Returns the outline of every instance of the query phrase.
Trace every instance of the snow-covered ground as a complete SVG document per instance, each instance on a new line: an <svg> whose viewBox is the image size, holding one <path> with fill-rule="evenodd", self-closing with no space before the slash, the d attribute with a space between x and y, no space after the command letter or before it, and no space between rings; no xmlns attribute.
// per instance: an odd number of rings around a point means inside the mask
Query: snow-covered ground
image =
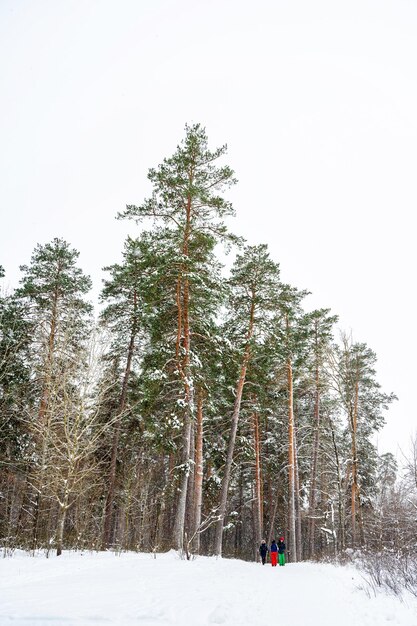
<svg viewBox="0 0 417 626"><path fill-rule="evenodd" d="M0 624L18 626L117 624L121 625L160 626L176 625L195 626L215 624L264 626L268 624L291 626L417 626L417 602L411 597L403 601L381 594L369 597L360 587L365 582L354 568L311 563L289 564L283 568L231 560L201 557L189 562L180 559L175 552L158 555L155 560L151 555L129 553L118 556L110 553L78 554L66 552L60 557L29 556L16 552L13 557L0 559Z"/></svg>

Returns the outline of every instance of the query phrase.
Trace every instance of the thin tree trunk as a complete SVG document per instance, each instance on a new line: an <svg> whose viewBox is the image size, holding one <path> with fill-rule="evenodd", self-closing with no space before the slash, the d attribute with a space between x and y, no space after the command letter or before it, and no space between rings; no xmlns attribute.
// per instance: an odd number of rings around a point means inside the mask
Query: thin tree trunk
<svg viewBox="0 0 417 626"><path fill-rule="evenodd" d="M235 442L240 412L240 408L247 369L250 358L250 343L253 335L255 307L255 294L253 291L251 306L248 331L245 349L241 366L240 374L237 385L233 412L232 417L231 431L229 439L226 463L221 489L220 500L218 515L219 519L216 526L214 554L218 556L222 555L222 543L224 518L226 511L227 499L232 467Z"/></svg>
<svg viewBox="0 0 417 626"><path fill-rule="evenodd" d="M60 556L62 554L63 540L65 524L68 507L69 499L69 491L66 489L62 503L60 501L59 508L59 518L57 528L57 556Z"/></svg>
<svg viewBox="0 0 417 626"><path fill-rule="evenodd" d="M24 481L17 475L13 475L13 484L10 502L8 509L8 518L5 545L6 549L12 549L16 547L15 542L11 543L9 539L18 537L18 524L23 505L26 486Z"/></svg>
<svg viewBox="0 0 417 626"><path fill-rule="evenodd" d="M342 489L342 481L340 463L336 439L333 425L332 421L329 416L329 422L331 430L332 439L335 456L337 475L338 501L338 508L339 530L339 544L340 550L344 550L346 546L345 533L345 516L344 501Z"/></svg>
<svg viewBox="0 0 417 626"><path fill-rule="evenodd" d="M295 470L294 447L294 424L293 401L293 376L291 360L289 357L287 361L288 400L288 467L289 489L289 516L288 514L290 546L289 545L290 560L296 563L297 559L296 525L295 512Z"/></svg>
<svg viewBox="0 0 417 626"><path fill-rule="evenodd" d="M137 332L137 323L136 319L137 309L137 293L135 289L133 296L133 321L131 334L129 344L126 365L123 380L121 394L118 407L118 416L116 422L112 445L110 467L108 481L108 487L104 512L104 519L102 539L102 548L105 549L109 546L110 542L113 513L113 508L116 480L117 458L122 421L123 414L126 404L128 385L132 367L132 363Z"/></svg>
<svg viewBox="0 0 417 626"><path fill-rule="evenodd" d="M268 546L270 542L269 538L272 532L273 524L273 520L275 519L276 511L277 504L276 503L277 498L273 497L271 470L268 464L267 468L266 479L266 490L267 512L267 518L269 531L268 542ZM267 436L265 443L265 458L269 459L270 452L270 448ZM269 426L268 419L266 416L265 421L265 432L268 433L269 431Z"/></svg>
<svg viewBox="0 0 417 626"><path fill-rule="evenodd" d="M315 527L316 505L316 492L317 470L320 435L320 390L319 367L317 362L316 364L316 372L315 381L316 385L315 394L314 421L314 431L312 453L312 462L310 482L309 505L308 543L309 558L314 558L315 552Z"/></svg>
<svg viewBox="0 0 417 626"><path fill-rule="evenodd" d="M186 503L185 530L187 531L188 541L190 541L193 534L195 514L195 466L196 444L196 422L197 416L194 421L192 420L191 425L189 463L189 470L188 487ZM189 542L188 548L190 548L190 544Z"/></svg>
<svg viewBox="0 0 417 626"><path fill-rule="evenodd" d="M255 474L254 505L255 527L257 535L256 539L256 543L260 543L263 535L263 525L262 500L261 485L262 479L261 475L260 454L259 420L256 410L253 414L253 432L255 456ZM258 551L256 550L257 559L259 556Z"/></svg>
<svg viewBox="0 0 417 626"><path fill-rule="evenodd" d="M196 428L195 464L194 483L194 506L193 523L194 521L193 534L195 535L194 542L194 548L198 555L200 548L200 535L198 531L201 523L202 503L203 468L203 401L202 392L200 388L197 399Z"/></svg>
<svg viewBox="0 0 417 626"><path fill-rule="evenodd" d="M179 365L181 360L180 355L181 348L182 330L182 306L181 302L182 290L182 284L181 273L177 280L176 296L177 314L177 326L176 349L176 360Z"/></svg>
<svg viewBox="0 0 417 626"><path fill-rule="evenodd" d="M273 532L274 531L274 527L278 505L278 488L277 490L274 506L271 517L270 523L270 527L268 536L268 540L267 542L269 547L271 545Z"/></svg>
<svg viewBox="0 0 417 626"><path fill-rule="evenodd" d="M364 527L362 511L360 504L360 489L358 485L357 497L358 503L357 516L358 514L359 528L360 540L361 546L365 546L365 540Z"/></svg>
<svg viewBox="0 0 417 626"><path fill-rule="evenodd" d="M295 502L296 524L297 557L297 561L302 560L302 536L301 517L300 496L299 473L298 460L297 437L297 431L295 427L294 428L294 474L295 481L294 485L295 489Z"/></svg>
<svg viewBox="0 0 417 626"><path fill-rule="evenodd" d="M235 535L234 554L235 558L241 557L242 547L242 523L240 524L236 524L235 529ZM239 479L239 509L240 516L242 522L243 500L243 470L240 466Z"/></svg>
<svg viewBox="0 0 417 626"><path fill-rule="evenodd" d="M253 536L252 547L254 560L257 562L260 560L260 556L258 548L260 542L259 537L260 537L259 526L258 510L256 496L256 486L254 482L252 482L251 487L251 506L252 520Z"/></svg>
<svg viewBox="0 0 417 626"><path fill-rule="evenodd" d="M358 464L357 455L356 438L357 426L358 406L359 384L356 380L355 389L355 394L353 414L351 422L352 426L351 432L352 448L352 476L351 499L351 511L352 533L352 548L356 546L357 539L356 522L356 505L358 494Z"/></svg>
<svg viewBox="0 0 417 626"><path fill-rule="evenodd" d="M168 499L167 495L168 487L168 482L170 479L170 471L168 474L168 481L166 477L166 463L164 457L162 457L160 465L160 474L163 478L164 486L161 493L158 495L159 509L157 517L154 542L152 548L154 552L160 551L165 539L165 524L166 504Z"/></svg>

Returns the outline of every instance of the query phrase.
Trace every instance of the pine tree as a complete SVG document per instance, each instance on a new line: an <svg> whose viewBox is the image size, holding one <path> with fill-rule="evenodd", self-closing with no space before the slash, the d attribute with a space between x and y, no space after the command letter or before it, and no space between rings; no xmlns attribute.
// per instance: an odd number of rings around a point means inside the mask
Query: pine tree
<svg viewBox="0 0 417 626"><path fill-rule="evenodd" d="M194 270L195 257L199 254L198 241L208 238L216 242L231 239L222 218L233 213L231 205L219 194L235 182L232 170L226 166L218 166L217 161L226 153L226 145L210 152L205 131L199 124L186 127L186 137L173 156L167 159L156 169L150 169L148 176L153 185L153 195L140 206L129 206L121 216L140 221L145 218L153 218L156 222L167 226L172 232L172 240L176 245L176 257L174 261L176 268L176 307L177 321L175 351L177 368L182 381L184 410L182 433L182 477L176 509L173 533L173 546L183 549L187 496L191 457L191 439L195 405L192 360L192 320L190 316L194 287L198 276Z"/></svg>
<svg viewBox="0 0 417 626"><path fill-rule="evenodd" d="M23 273L20 286L15 295L30 308L29 318L34 328L31 349L38 407L37 416L33 418L37 462L34 471L35 502L32 545L34 549L38 544L40 513L45 486L48 449L48 433L57 410L57 405L67 393L72 395L76 379L79 359L74 357L88 336L91 305L83 298L91 287L91 281L76 265L79 253L70 247L67 242L56 238L50 243L39 245L34 250L30 265L20 266ZM42 433L42 437L36 436Z"/></svg>
<svg viewBox="0 0 417 626"><path fill-rule="evenodd" d="M158 272L150 297L147 319L147 338L139 383L140 387L140 399L138 409L144 424L147 444L153 443L165 459L158 477L165 476L164 498L159 519L159 536L167 538L173 532L170 523L175 516L175 504L172 497L174 487L183 480L182 422L185 407L183 379L179 370L176 350L177 342L177 277L178 267L175 243L171 231L167 234L162 228L155 239L157 246L154 265ZM209 519L200 520L202 481L195 483L198 476L195 470L195 453L201 454L201 438L198 451L194 441L199 431L198 421L203 419L202 412L212 414L218 393L219 377L222 368L218 365L222 341L217 328L216 321L223 297L223 290L219 264L213 254L215 239L203 234L192 241L193 268L193 296L189 304L189 315L193 322L191 336L193 348L190 365L197 404L190 432L189 481L184 526L187 536L185 547L198 550L199 538L210 523Z"/></svg>

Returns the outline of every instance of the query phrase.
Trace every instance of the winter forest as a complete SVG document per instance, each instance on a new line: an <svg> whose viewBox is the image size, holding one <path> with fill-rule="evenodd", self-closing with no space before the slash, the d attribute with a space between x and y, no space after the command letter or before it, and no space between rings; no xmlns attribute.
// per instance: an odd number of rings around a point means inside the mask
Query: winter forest
<svg viewBox="0 0 417 626"><path fill-rule="evenodd" d="M281 282L279 259L272 258L266 245L253 245L234 232L234 209L228 199L228 189L238 181L227 161L226 146L212 147L202 125L188 125L176 150L148 172L152 193L116 216L131 223L131 234L125 242L120 262L104 268L100 304L95 311L89 300L91 281L78 264L78 251L62 238L36 244L31 259L22 259L20 286L0 296L0 544L7 552L76 549L159 552L175 549L187 559L199 554L258 560L259 541L285 535L289 562L338 558L358 549L370 554L385 553L407 556L416 550L415 524L417 501L417 440L400 474L393 454L378 454L374 438L395 395L379 386L376 374L376 355L366 343L356 343L349 332L340 331L337 315L330 308L308 311L307 290Z"/></svg>

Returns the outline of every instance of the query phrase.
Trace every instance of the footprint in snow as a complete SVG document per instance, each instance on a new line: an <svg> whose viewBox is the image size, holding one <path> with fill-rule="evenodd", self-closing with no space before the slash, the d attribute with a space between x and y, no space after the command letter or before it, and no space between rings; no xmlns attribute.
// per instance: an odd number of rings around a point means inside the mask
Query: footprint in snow
<svg viewBox="0 0 417 626"><path fill-rule="evenodd" d="M226 621L227 617L227 613L224 607L220 606L217 606L209 615L209 620L208 618L209 623L220 624L224 623Z"/></svg>

